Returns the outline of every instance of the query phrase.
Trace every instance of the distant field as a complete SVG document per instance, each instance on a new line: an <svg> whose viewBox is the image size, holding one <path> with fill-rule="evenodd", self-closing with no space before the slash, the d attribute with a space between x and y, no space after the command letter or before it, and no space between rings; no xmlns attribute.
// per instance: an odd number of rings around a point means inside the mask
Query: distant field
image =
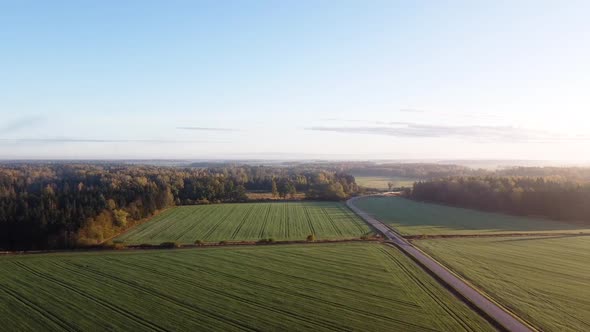
<svg viewBox="0 0 590 332"><path fill-rule="evenodd" d="M278 196L273 196L271 192L259 191L249 191L251 192L246 192L246 194L249 200L274 200L279 201L285 199ZM305 193L301 193L299 192L294 195L294 197L289 196L288 199L293 200L302 200L306 197Z"/></svg>
<svg viewBox="0 0 590 332"><path fill-rule="evenodd" d="M358 185L367 188L371 188L376 189L385 190L389 189L388 183L393 183L394 187L412 187L415 180L411 179L390 177L372 176L355 176L355 180Z"/></svg>
<svg viewBox="0 0 590 332"><path fill-rule="evenodd" d="M444 239L416 241L416 244L443 263L480 287L498 301L505 304L522 317L546 331L590 331L590 237L584 236L558 237L512 237Z"/></svg>
<svg viewBox="0 0 590 332"><path fill-rule="evenodd" d="M204 249L58 254L0 257L0 323L4 331L62 331L67 330L100 331L116 330L125 331L238 331L282 331L291 330L312 331L345 330L368 331L491 331L492 327L451 295L396 249L377 244L321 244L231 248L210 248Z"/></svg>
<svg viewBox="0 0 590 332"><path fill-rule="evenodd" d="M409 235L472 234L483 234L560 232L569 233L590 232L590 230L577 225L537 218L520 217L445 206L427 203L422 203L398 197L366 197L358 200L355 204L361 209L373 215L383 222L392 226L402 234Z"/></svg>
<svg viewBox="0 0 590 332"><path fill-rule="evenodd" d="M198 240L213 242L224 241L257 241L264 238L272 238L277 241L286 240L305 240L308 235L313 234L319 239L339 239L356 238L373 233L368 226L342 203L328 202L287 202L285 203L260 203L226 204L187 206L178 207L167 211L115 239L130 244L159 244L163 242L172 241L187 244L191 244Z"/></svg>

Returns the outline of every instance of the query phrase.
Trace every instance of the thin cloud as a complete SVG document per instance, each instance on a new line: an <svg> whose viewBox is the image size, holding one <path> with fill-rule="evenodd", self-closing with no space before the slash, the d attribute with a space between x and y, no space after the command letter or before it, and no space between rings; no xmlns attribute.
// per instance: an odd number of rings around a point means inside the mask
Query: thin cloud
<svg viewBox="0 0 590 332"><path fill-rule="evenodd" d="M409 113L425 113L428 111L420 109L404 108L399 110L400 112Z"/></svg>
<svg viewBox="0 0 590 332"><path fill-rule="evenodd" d="M231 131L239 131L239 129L231 128L222 128L202 127L198 127L184 126L182 127L177 127L176 129L180 130L184 130L203 131L226 131L224 132Z"/></svg>
<svg viewBox="0 0 590 332"><path fill-rule="evenodd" d="M228 143L228 141L215 141L193 140L172 140L150 139L96 139L74 138L1 138L0 142L19 143Z"/></svg>
<svg viewBox="0 0 590 332"><path fill-rule="evenodd" d="M377 121L373 123L379 125L411 125L414 124L410 122L396 121Z"/></svg>
<svg viewBox="0 0 590 332"><path fill-rule="evenodd" d="M460 111L446 111L434 110L422 109L408 108L399 109L399 112L406 113L422 114L426 115L426 114L439 116L460 118L471 119L500 119L501 117L496 114L491 113L487 112L474 111L470 112Z"/></svg>
<svg viewBox="0 0 590 332"><path fill-rule="evenodd" d="M2 125L0 125L0 134L6 134L18 131L22 129L27 128L33 126L38 123L43 121L44 118L40 116L30 116L26 117L23 117L14 121L9 122Z"/></svg>
<svg viewBox="0 0 590 332"><path fill-rule="evenodd" d="M339 118L322 118L321 121L329 121L346 122L366 122L366 120L351 119Z"/></svg>
<svg viewBox="0 0 590 332"><path fill-rule="evenodd" d="M404 122L391 122L390 124L396 126L364 127L315 127L305 128L308 130L334 132L352 134L361 134L382 135L395 137L418 138L455 138L468 139L476 141L495 141L518 142L552 142L573 141L590 140L590 137L580 136L568 136L537 130L525 129L507 126L461 126L427 125Z"/></svg>

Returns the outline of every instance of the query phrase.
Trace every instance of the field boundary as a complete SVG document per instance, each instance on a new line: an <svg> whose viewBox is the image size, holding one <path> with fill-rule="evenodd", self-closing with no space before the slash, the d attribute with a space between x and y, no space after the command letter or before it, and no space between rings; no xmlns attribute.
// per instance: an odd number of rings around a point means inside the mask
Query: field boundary
<svg viewBox="0 0 590 332"><path fill-rule="evenodd" d="M229 241L223 244L217 242L205 243L200 245L194 244L188 244L175 246L159 245L131 245L118 248L110 246L96 246L92 247L68 249L50 250L24 251L0 251L0 257L5 256L33 255L46 254L94 252L126 251L143 250L154 250L191 249L220 248L226 247L230 248L235 247L248 247L292 245L306 245L346 243L386 243L380 238L370 238L366 239L348 238L350 239L322 240L308 241L304 240L288 241L263 242L257 241L239 241L233 242Z"/></svg>
<svg viewBox="0 0 590 332"><path fill-rule="evenodd" d="M576 232L566 233L534 233L515 233L493 234L445 234L423 235L399 235L404 238L411 241L413 240L417 241L422 240L441 239L464 238L482 238L505 237L571 237L590 236L590 233L585 232L581 232L575 233ZM387 226L391 228L388 224Z"/></svg>

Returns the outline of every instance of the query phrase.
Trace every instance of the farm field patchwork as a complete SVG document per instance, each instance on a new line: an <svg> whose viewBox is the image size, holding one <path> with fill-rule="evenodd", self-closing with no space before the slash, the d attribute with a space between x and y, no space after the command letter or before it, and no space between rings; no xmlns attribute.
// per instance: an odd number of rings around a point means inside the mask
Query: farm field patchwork
<svg viewBox="0 0 590 332"><path fill-rule="evenodd" d="M194 249L50 254L0 257L0 324L5 331L60 331L69 330L100 331L113 330L198 331L343 330L372 331L492 331L490 325L439 285L398 250L381 244L339 244L293 245Z"/></svg>
<svg viewBox="0 0 590 332"><path fill-rule="evenodd" d="M505 305L529 322L545 331L590 331L590 236L568 236L469 238L435 239L415 241L415 244L465 278L482 289L497 301Z"/></svg>
<svg viewBox="0 0 590 332"><path fill-rule="evenodd" d="M535 233L569 233L590 232L587 227L568 223L538 218L531 218L484 212L435 204L418 202L398 197L365 197L356 201L355 205L374 216L381 221L393 227L403 235L440 235L444 234L455 235L480 234Z"/></svg>
<svg viewBox="0 0 590 332"><path fill-rule="evenodd" d="M209 242L226 241L255 241L265 238L272 238L277 241L284 240L305 240L308 235L313 234L319 239L343 239L356 238L373 233L369 226L351 211L343 203L327 202L284 202L282 203L259 203L223 204L176 207L161 214L144 224L130 230L114 240L130 244L158 244L168 241L174 241L186 244L191 244L198 240Z"/></svg>

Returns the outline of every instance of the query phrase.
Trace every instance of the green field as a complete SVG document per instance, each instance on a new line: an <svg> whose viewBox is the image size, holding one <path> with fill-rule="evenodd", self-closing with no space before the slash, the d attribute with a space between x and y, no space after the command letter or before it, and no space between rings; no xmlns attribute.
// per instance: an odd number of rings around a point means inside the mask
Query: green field
<svg viewBox="0 0 590 332"><path fill-rule="evenodd" d="M290 202L286 203L257 203L186 206L178 207L164 212L146 223L139 226L116 238L115 241L122 241L128 244L158 244L168 241L174 241L186 244L191 244L198 240L209 242L226 241L255 241L265 238L272 238L277 241L288 240L305 240L308 235L313 234L319 239L341 239L356 238L373 233L368 226L342 203L326 202Z"/></svg>
<svg viewBox="0 0 590 332"><path fill-rule="evenodd" d="M392 182L394 187L412 187L415 180L411 179L394 177L374 176L355 176L355 181L358 185L362 187L383 190L389 190L388 183Z"/></svg>
<svg viewBox="0 0 590 332"><path fill-rule="evenodd" d="M357 207L373 215L379 220L392 226L403 235L430 235L453 234L463 235L468 234L536 233L554 232L569 233L590 232L590 229L578 225L538 218L530 218L491 213L427 203L423 203L397 197L366 197L354 202Z"/></svg>
<svg viewBox="0 0 590 332"><path fill-rule="evenodd" d="M509 237L444 239L415 241L419 247L484 290L498 301L506 305L522 317L543 330L550 331L590 331L590 236L557 236L555 237Z"/></svg>
<svg viewBox="0 0 590 332"><path fill-rule="evenodd" d="M297 330L319 331L328 330L384 331L480 331L493 330L488 324L453 296L396 249L378 244L329 244L266 246L231 248L219 248L55 254L0 257L0 323L4 331L62 331L67 330L98 331L118 330L133 331L155 330L160 331L274 331Z"/></svg>

